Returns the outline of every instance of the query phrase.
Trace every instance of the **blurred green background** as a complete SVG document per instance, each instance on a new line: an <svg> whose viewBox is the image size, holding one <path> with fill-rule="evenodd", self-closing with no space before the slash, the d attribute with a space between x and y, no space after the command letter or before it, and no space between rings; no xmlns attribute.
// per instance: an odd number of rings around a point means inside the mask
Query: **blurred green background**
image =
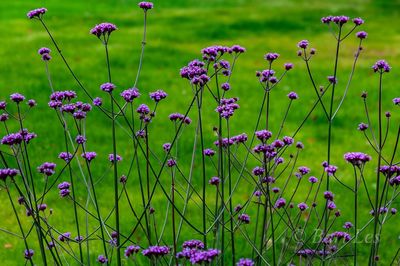
<svg viewBox="0 0 400 266"><path fill-rule="evenodd" d="M205 46L239 44L248 50L239 59L231 81L232 89L228 96L238 96L240 107L232 120L232 134L251 133L254 129L255 119L263 93L254 74L268 66L262 56L268 52L276 52L281 55L275 67L280 73L284 62L293 62L295 67L273 93L271 105L271 122L273 131L277 130L287 103L285 96L289 91L295 90L301 98L294 103L283 134L292 134L314 101L315 96L302 61L296 55L298 40L307 39L318 52L311 64L317 84L326 84L326 76L332 76L335 42L327 27L319 21L322 16L343 14L352 17L362 17L366 23L359 28L368 32L353 82L346 99L334 123L333 148L333 163L339 166L340 176L344 182L352 184L352 168L344 163L342 156L347 151L364 151L377 158L361 134L356 129L359 122L366 121L360 94L363 90L368 91L372 118L376 120L378 76L373 74L371 67L376 60L385 58L394 69L384 77L384 110L393 111L387 154L393 145L396 127L399 122L399 110L394 108L391 99L399 96L398 67L400 56L400 1L317 1L276 0L272 1L240 0L221 1L217 0L164 0L154 2L155 8L149 12L147 43L142 73L138 86L143 95L139 102L151 103L145 94L160 88L168 92L168 101L162 102L151 129L154 135L153 149L161 156L161 144L170 140L174 129L166 117L172 112L184 112L193 94L187 81L180 78L179 69L192 59L200 57L200 50ZM143 26L143 13L137 6L137 1L125 0L91 0L49 1L0 1L1 40L0 57L0 99L7 99L9 94L17 91L37 100L38 106L27 117L27 126L39 136L32 148L34 166L46 161L54 161L62 149L62 130L55 122L56 116L47 106L49 90L43 63L37 53L38 47L47 46L53 50L50 66L54 85L57 90L71 89L87 100L68 72L39 22L26 19L26 11L43 6L48 9L45 20L74 71L93 96L104 96L98 88L107 78L103 47L88 31L96 24L106 21L116 24L119 29L111 36L110 51L113 80L120 90L132 86L137 70ZM327 131L322 109L318 107L296 139L302 141L306 146L298 165L308 165L318 177L321 169L320 163L325 160ZM111 149L110 126L97 110L89 115L87 128L88 146L99 153L95 174L101 176L108 166L102 165ZM0 231L0 258L3 265L22 265L23 242ZM342 94L352 63L357 41L353 34L343 43L339 65L337 103ZM398 217L389 220L384 232L382 246L382 265L386 265L400 246ZM47 204L55 210L51 219L55 224L66 227L65 231L75 231L71 219L66 219L60 212L66 208L72 213L71 203L58 200L57 190L49 194ZM3 207L0 213L0 228L15 232L19 232L5 191L0 188L0 198ZM337 224L338 231L344 221L352 219L352 200L340 186L334 183L333 188L337 195L338 206L344 213ZM98 186L105 211L110 205L112 179L110 173L102 186ZM191 140L180 140L181 165L190 160ZM204 122L206 146L211 147L215 137L212 131L214 120ZM369 210L365 195L361 195L362 222L367 220ZM164 208L165 202L161 193L155 197L155 208ZM122 217L123 228L128 231L133 219L128 215ZM374 189L374 172L372 164L368 177L370 189ZM120 155L130 154L124 145L120 143ZM85 200L85 188L78 188L81 200ZM214 106L205 110L205 115L214 115ZM237 256L251 256L244 247ZM248 191L237 199L246 200ZM39 188L44 183L38 175ZM364 246L362 253L368 252L368 246ZM194 233L187 229L183 229L188 235ZM34 256L39 260L39 248ZM208 169L209 176L213 174L212 169ZM398 200L393 207L400 207ZM348 262L338 259L339 264ZM98 254L92 254L94 261ZM19 209L22 215L26 210ZM0 132L5 135L3 127Z"/></svg>

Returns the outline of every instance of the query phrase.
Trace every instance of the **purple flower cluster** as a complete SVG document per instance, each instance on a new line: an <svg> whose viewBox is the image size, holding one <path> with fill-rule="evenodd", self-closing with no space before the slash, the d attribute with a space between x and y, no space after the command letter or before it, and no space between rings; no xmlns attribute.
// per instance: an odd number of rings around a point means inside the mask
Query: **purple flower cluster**
<svg viewBox="0 0 400 266"><path fill-rule="evenodd" d="M102 35L105 36L109 36L113 31L117 30L117 28L114 24L110 23L104 22L93 27L90 31L90 33L98 37L99 39Z"/></svg>
<svg viewBox="0 0 400 266"><path fill-rule="evenodd" d="M71 153L67 152L61 152L58 157L58 158L63 160L68 163L73 157L73 155Z"/></svg>
<svg viewBox="0 0 400 266"><path fill-rule="evenodd" d="M261 131L256 131L255 134L258 139L264 142L270 138L271 138L272 134L273 133L267 130L259 130Z"/></svg>
<svg viewBox="0 0 400 266"><path fill-rule="evenodd" d="M341 26L349 21L350 18L346 16L326 16L328 17L324 17L321 19L322 23L329 24L331 22L332 22L340 26ZM357 24L358 23L359 23L361 19L359 18L357 18L354 22L357 26L362 24L363 23Z"/></svg>
<svg viewBox="0 0 400 266"><path fill-rule="evenodd" d="M242 213L244 214L240 214L238 217L238 220L243 223L245 224L249 224L250 222L250 216L248 214Z"/></svg>
<svg viewBox="0 0 400 266"><path fill-rule="evenodd" d="M101 264L106 264L108 261L108 259L103 255L99 255L97 261Z"/></svg>
<svg viewBox="0 0 400 266"><path fill-rule="evenodd" d="M69 241L71 236L71 233L69 232L65 232L67 233L64 233L58 236L59 241L64 242Z"/></svg>
<svg viewBox="0 0 400 266"><path fill-rule="evenodd" d="M204 264L208 264L212 262L221 252L219 250L215 249L210 249L208 250L203 250L205 251L199 250L198 250L191 255L190 259L189 259L192 264L200 264L198 265Z"/></svg>
<svg viewBox="0 0 400 266"><path fill-rule="evenodd" d="M372 68L374 71L375 72L383 73L385 72L389 72L391 68L388 63L384 60L378 60L372 67Z"/></svg>
<svg viewBox="0 0 400 266"><path fill-rule="evenodd" d="M324 169L326 173L330 176L331 176L335 174L337 170L337 166L331 165L327 165L323 167L325 168Z"/></svg>
<svg viewBox="0 0 400 266"><path fill-rule="evenodd" d="M10 95L10 99L14 102L18 104L19 103L25 100L25 96L19 93L14 93Z"/></svg>
<svg viewBox="0 0 400 266"><path fill-rule="evenodd" d="M117 87L113 84L108 82L106 83L104 83L100 85L100 89L106 92L110 93Z"/></svg>
<svg viewBox="0 0 400 266"><path fill-rule="evenodd" d="M297 93L293 92L290 92L287 96L290 100L294 100L298 99L298 97Z"/></svg>
<svg viewBox="0 0 400 266"><path fill-rule="evenodd" d="M47 176L50 176L54 174L55 172L55 170L56 164L51 162L45 162L37 168L39 173L41 173Z"/></svg>
<svg viewBox="0 0 400 266"><path fill-rule="evenodd" d="M218 177L213 177L209 180L209 184L212 185L218 186L220 182L220 178Z"/></svg>
<svg viewBox="0 0 400 266"><path fill-rule="evenodd" d="M184 123L188 125L193 121L188 117L180 113L173 113L169 115L169 119L174 122L178 121L182 121L182 119Z"/></svg>
<svg viewBox="0 0 400 266"><path fill-rule="evenodd" d="M101 98L99 97L97 97L93 99L93 102L92 102L94 106L101 106L103 102Z"/></svg>
<svg viewBox="0 0 400 266"><path fill-rule="evenodd" d="M60 196L64 198L65 197L66 197L70 194L70 190L69 189L71 185L71 184L67 182L63 182L58 185L58 187Z"/></svg>
<svg viewBox="0 0 400 266"><path fill-rule="evenodd" d="M203 152L204 155L207 156L211 157L215 155L216 152L214 150L210 149L205 149Z"/></svg>
<svg viewBox="0 0 400 266"><path fill-rule="evenodd" d="M367 38L368 34L368 33L364 31L360 31L356 33L356 37L360 39L363 39Z"/></svg>
<svg viewBox="0 0 400 266"><path fill-rule="evenodd" d="M395 105L399 105L400 107L400 96L399 98L395 98L394 97L393 102Z"/></svg>
<svg viewBox="0 0 400 266"><path fill-rule="evenodd" d="M36 18L41 19L43 15L47 12L47 9L45 8L38 8L33 10L32 10L27 13L27 17L30 19Z"/></svg>
<svg viewBox="0 0 400 266"><path fill-rule="evenodd" d="M153 4L152 2L148 2L142 1L144 2L141 2L137 5L145 11L150 10L148 9L153 9Z"/></svg>
<svg viewBox="0 0 400 266"><path fill-rule="evenodd" d="M49 61L51 58L50 54L51 50L50 49L46 47L43 47L38 50L38 54L41 55L43 61Z"/></svg>
<svg viewBox="0 0 400 266"><path fill-rule="evenodd" d="M131 103L133 102L133 100L141 96L138 89L136 88L130 88L124 91L119 95L123 97L126 102Z"/></svg>
<svg viewBox="0 0 400 266"><path fill-rule="evenodd" d="M193 239L194 240L189 240L185 241L182 245L182 248L199 249L204 249L204 244L203 242L199 240Z"/></svg>
<svg viewBox="0 0 400 266"><path fill-rule="evenodd" d="M208 82L210 78L207 75L207 71L204 67L204 63L198 60L194 60L190 62L189 63L189 64L181 69L180 72L181 77L190 80L192 84L197 85L201 85L201 86Z"/></svg>
<svg viewBox="0 0 400 266"><path fill-rule="evenodd" d="M34 253L34 250L30 249L28 250L27 248L24 252L24 258L28 260L29 260L33 257Z"/></svg>
<svg viewBox="0 0 400 266"><path fill-rule="evenodd" d="M96 152L85 152L81 154L82 158L86 159L86 161L90 162L94 159L95 159L97 155Z"/></svg>
<svg viewBox="0 0 400 266"><path fill-rule="evenodd" d="M115 162L114 155L115 154L109 154L108 159L109 161L113 163ZM121 156L117 154L116 157L116 161L118 162L122 160L122 157Z"/></svg>
<svg viewBox="0 0 400 266"><path fill-rule="evenodd" d="M0 180L1 180L5 181L7 177L11 177L11 178L17 175L18 173L19 175L19 171L17 169L9 168L3 168L5 169L0 169Z"/></svg>
<svg viewBox="0 0 400 266"><path fill-rule="evenodd" d="M302 211L303 211L307 209L308 207L306 203L302 202L303 203L300 203L297 205L301 212Z"/></svg>
<svg viewBox="0 0 400 266"><path fill-rule="evenodd" d="M277 53L269 52L271 53L267 53L264 57L264 59L270 62L271 63L279 57L279 54Z"/></svg>
<svg viewBox="0 0 400 266"><path fill-rule="evenodd" d="M129 246L125 249L124 253L125 257L129 258L131 256L134 254L137 254L139 252L140 248L141 247L132 245L130 246Z"/></svg>
<svg viewBox="0 0 400 266"><path fill-rule="evenodd" d="M300 48L305 49L307 48L309 44L308 40L303 40L299 42L298 42L297 46Z"/></svg>
<svg viewBox="0 0 400 266"><path fill-rule="evenodd" d="M241 258L236 264L236 266L254 266L255 264L251 259L247 258Z"/></svg>
<svg viewBox="0 0 400 266"><path fill-rule="evenodd" d="M3 137L1 141L1 144L10 146L20 144L24 141L27 145L33 139L37 137L38 136L34 133L29 132L27 129L24 129L16 133L11 133Z"/></svg>
<svg viewBox="0 0 400 266"><path fill-rule="evenodd" d="M142 254L145 256L150 258L155 257L161 257L166 255L170 252L170 248L167 246L149 246L148 248L142 251Z"/></svg>
<svg viewBox="0 0 400 266"><path fill-rule="evenodd" d="M150 98L154 100L157 103L166 98L169 95L166 92L160 89L161 90L158 90L154 92L150 93Z"/></svg>
<svg viewBox="0 0 400 266"><path fill-rule="evenodd" d="M279 209L280 208L284 207L286 204L286 200L284 198L280 198L276 201L275 206L275 208Z"/></svg>
<svg viewBox="0 0 400 266"><path fill-rule="evenodd" d="M371 158L369 155L359 152L351 152L344 154L344 159L348 162L355 166L360 166L371 160Z"/></svg>

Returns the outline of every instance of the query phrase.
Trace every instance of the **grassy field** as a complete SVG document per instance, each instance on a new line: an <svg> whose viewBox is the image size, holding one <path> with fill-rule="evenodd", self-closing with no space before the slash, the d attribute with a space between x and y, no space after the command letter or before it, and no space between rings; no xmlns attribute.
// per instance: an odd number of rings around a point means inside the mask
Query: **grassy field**
<svg viewBox="0 0 400 266"><path fill-rule="evenodd" d="M294 105L285 126L285 134L291 134L297 127L316 98L306 73L304 64L296 54L298 41L307 38L318 53L311 64L318 84L325 84L327 75L332 75L335 42L327 27L320 22L320 17L328 15L347 15L353 17L362 17L366 23L362 27L368 34L351 88L334 124L333 146L334 164L339 166L341 179L345 182L352 182L352 168L341 158L346 151L363 151L377 157L357 129L357 124L366 120L360 95L363 90L368 91L372 118L377 116L376 107L378 77L372 73L371 67L376 60L385 58L394 69L384 79L384 110L392 111L393 121L389 135L388 148L394 143L393 139L400 115L391 102L392 98L400 96L398 83L400 51L400 1L316 1L276 0L272 1L240 0L223 1L219 0L165 0L154 1L155 7L149 14L147 43L142 73L138 86L144 96L149 92L161 88L168 92L170 98L161 104L154 124L151 128L153 149L161 156L162 152L161 145L173 137L173 129L167 118L171 112L184 112L192 96L191 89L186 80L180 78L179 69L192 59L200 57L200 50L204 47L217 44L226 45L240 44L248 50L239 59L232 80L232 90L229 96L239 96L240 108L232 121L232 134L253 132L262 93L254 72L267 67L263 55L267 52L278 52L281 56L278 63L293 62L295 66L275 92L271 104L271 123L273 132L277 130L286 105L281 99L292 89L301 97ZM39 106L27 116L27 127L39 135L34 147L32 165L38 165L45 161L54 161L64 145L58 141L63 137L61 128L55 123L56 116L47 106L49 90L43 63L37 54L38 47L47 46L53 49L53 59L49 65L56 90L72 89L77 91L80 97L87 100L68 72L40 24L36 21L30 21L25 17L28 10L42 6L47 7L46 22L59 44L63 53L82 82L94 96L101 96L99 85L107 80L107 75L103 48L97 39L89 34L89 30L97 23L108 21L117 25L119 29L112 36L110 46L111 65L114 83L122 90L133 85L138 63L143 22L143 14L137 7L137 1L127 0L82 1L26 0L24 1L0 1L0 15L2 38L0 53L0 100L8 98L9 93L17 91L37 100ZM110 126L97 110L89 116L87 128L88 142L99 155L95 171L95 176L109 178L98 188L104 212L112 205L111 171L108 165L101 165L111 151ZM318 108L297 137L306 147L298 164L310 166L315 175L319 175L321 168L320 164L326 157L327 124L323 117L322 109ZM54 211L50 221L74 233L71 203L59 200L58 192L49 193L47 203ZM23 242L5 233L0 233L0 259L3 265L22 265ZM386 265L400 245L399 218L395 217L389 221L384 230L382 249L382 265ZM349 73L357 43L356 37L352 36L344 43L341 54L337 100L339 100ZM0 228L19 233L6 193L0 187L0 200L3 204L0 214ZM352 217L352 202L338 184L333 184L333 190L337 191L339 207L344 214L338 222L338 227ZM191 142L190 138L179 142L182 164L190 160ZM215 139L212 130L214 120L205 121L205 141L209 147ZM164 209L165 203L161 194L156 196L154 203L156 209ZM123 230L129 231L132 217L122 215ZM369 187L374 188L374 165L370 165ZM361 208L365 213L369 212L368 204L362 194ZM123 156L129 154L129 149L120 144L119 153ZM251 255L244 246L237 257ZM86 192L83 187L77 190L84 201ZM205 111L205 116L214 114L214 106ZM183 234L194 234L188 229L184 229ZM150 103L149 99L142 96L141 101ZM195 129L193 124L185 133ZM93 254L90 259L95 260L98 254ZM369 251L367 245L363 250L364 254ZM400 208L400 203L396 202L394 207ZM361 222L369 218L366 214ZM122 164L122 170L129 166ZM6 134L1 127L1 135ZM26 211L20 208L21 215ZM67 209L70 215L62 212Z"/></svg>

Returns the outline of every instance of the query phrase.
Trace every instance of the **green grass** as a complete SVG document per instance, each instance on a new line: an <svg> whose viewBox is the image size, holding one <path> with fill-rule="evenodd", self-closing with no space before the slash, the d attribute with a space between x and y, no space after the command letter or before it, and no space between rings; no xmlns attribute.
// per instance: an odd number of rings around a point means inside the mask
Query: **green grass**
<svg viewBox="0 0 400 266"><path fill-rule="evenodd" d="M286 103L281 100L291 90L296 90L301 98L295 102L285 127L284 134L290 134L295 130L313 102L315 96L301 60L296 56L296 43L302 39L308 39L318 52L312 64L318 84L325 84L326 76L332 75L335 43L326 26L320 24L320 18L330 14L362 17L367 22L362 27L368 34L352 86L334 125L333 145L334 163L339 166L340 175L344 182L352 184L352 168L344 163L342 156L346 151L364 151L376 157L356 128L358 123L365 120L360 93L364 90L368 91L372 117L376 117L376 106L378 77L369 69L377 59L385 58L393 67L393 72L384 76L384 110L393 110L393 121L399 122L399 112L391 103L391 99L398 96L398 70L400 31L400 4L396 1L316 1L277 0L273 1L211 0L195 1L155 1L155 9L149 12L148 35L143 71L138 86L142 93L141 101L151 103L145 96L148 92L161 88L168 92L170 98L161 104L151 129L152 147L161 157L161 144L172 139L173 129L166 117L172 112L184 112L193 94L187 82L179 77L179 69L194 58L198 58L203 47L216 44L228 45L239 44L247 48L247 52L239 59L232 80L231 96L238 96L241 107L232 120L233 135L244 132L250 134L254 128L255 119L263 93L254 75L255 71L267 67L262 55L271 51L281 53L278 64L290 61L296 65L275 92L271 104L271 122L273 132L278 128ZM74 70L92 95L100 96L99 85L107 79L103 48L97 39L89 34L90 28L97 23L108 21L116 24L119 29L112 36L110 46L111 63L114 82L121 90L133 85L139 59L143 14L136 6L137 2L129 0L87 1L1 1L0 14L2 38L0 53L1 58L0 99L7 98L11 92L18 91L38 101L39 105L27 117L27 126L39 136L32 151L34 167L45 161L54 161L59 151L63 151L61 128L55 123L56 117L47 106L49 91L44 66L37 54L37 49L45 45L53 49L53 59L50 67L56 90L74 89L80 96L87 100L67 71L38 21L29 21L25 15L28 10L41 6L47 6L46 22ZM320 164L326 155L327 126L322 115L322 109L318 108L297 137L306 147L298 164L310 166L316 176L320 174ZM88 145L100 154L95 163L95 177L100 178L109 166L102 164L112 149L110 138L110 124L97 110L88 115ZM71 204L58 198L57 191L53 190L45 202L55 211L49 221L74 233ZM5 233L0 233L0 259L4 265L22 265L23 242ZM389 220L385 228L381 248L383 265L388 264L400 244L397 218ZM351 66L356 40L352 37L344 43L341 54L338 89L342 91ZM338 205L344 215L337 220L337 229L346 221L352 219L352 200L341 187L334 183ZM4 205L0 214L0 228L17 232L16 222L4 190L0 188L0 199ZM106 180L98 187L104 214L112 207L112 175L110 170L104 175ZM180 165L190 161L192 127L184 132L187 139L180 140ZM211 147L215 137L212 131L215 121L205 121L205 145ZM158 222L162 219L165 200L159 190L154 201ZM127 233L134 221L130 214L122 214L122 228ZM247 198L250 186L239 189L238 202ZM127 158L131 154L131 149L120 143L119 153ZM374 169L370 164L368 180L370 187L374 188ZM238 257L251 255L244 241ZM77 190L83 202L87 193L82 184ZM361 209L365 213L370 212L364 194ZM396 123L392 123L389 146L393 145L394 127ZM183 234L196 237L189 228L184 228ZM214 114L214 104L204 114L210 116ZM132 194L138 194L136 185L131 184ZM122 163L122 171L128 168L127 160ZM362 250L364 257L369 250L366 245ZM196 212L197 208L191 208L189 215ZM98 254L94 253L90 257L94 261ZM38 175L39 187L44 185ZM207 169L209 176L213 175L212 169ZM135 240L140 241L140 235L135 235ZM35 248L38 262L39 249ZM119 131L121 139L126 135ZM393 206L400 207L398 200ZM25 211L19 207L21 215Z"/></svg>

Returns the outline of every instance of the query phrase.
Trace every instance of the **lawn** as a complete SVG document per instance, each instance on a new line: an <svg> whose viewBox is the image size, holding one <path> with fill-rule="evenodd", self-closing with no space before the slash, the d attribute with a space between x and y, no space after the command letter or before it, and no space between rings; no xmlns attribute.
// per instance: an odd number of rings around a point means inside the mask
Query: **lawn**
<svg viewBox="0 0 400 266"><path fill-rule="evenodd" d="M370 114L374 121L377 115L378 79L370 67L379 59L386 59L393 68L384 78L383 93L384 110L392 111L392 120L387 147L393 146L396 128L400 118L399 109L394 107L390 99L400 96L398 83L400 51L400 3L396 1L311 1L277 0L272 1L164 0L154 2L155 8L149 12L147 42L142 73L137 86L143 94L139 101L152 105L147 93L161 88L170 94L165 102L161 102L154 122L150 129L151 147L159 157L163 155L162 144L171 140L175 132L167 116L174 112L184 113L192 97L192 90L188 82L180 77L179 70L190 61L201 56L200 51L203 47L219 44L228 46L239 44L248 50L240 56L231 80L232 88L229 95L239 97L240 108L231 121L232 134L253 133L263 91L254 74L268 65L262 57L268 52L280 53L278 65L291 61L295 66L274 92L271 102L271 125L273 133L278 130L288 100L282 101L291 90L296 91L300 98L295 102L285 124L284 134L289 135L295 131L309 110L316 97L307 74L304 63L296 54L298 40L307 39L318 52L311 63L317 85L326 84L326 77L332 74L335 49L335 42L327 27L320 22L321 17L329 15L344 15L363 18L365 22L361 29L368 32L350 90L335 121L332 147L333 163L338 166L342 182L353 184L352 168L342 158L344 153L350 151L363 151L376 157L361 133L357 131L357 125L366 120L360 93L367 90ZM2 36L0 70L1 101L14 91L37 100L38 104L26 117L26 127L39 135L31 149L32 165L36 166L46 161L59 161L56 157L63 148L63 132L53 111L47 105L50 92L43 63L37 53L38 48L46 46L53 50L50 70L56 90L76 90L81 99L89 100L73 80L40 23L26 19L26 11L43 6L48 9L45 20L74 71L93 96L103 96L98 86L108 80L103 48L100 42L88 32L96 24L106 21L116 24L118 29L112 36L109 47L113 80L120 91L133 85L138 64L143 26L143 12L137 8L137 1L127 0L81 0L0 1L0 16ZM88 144L99 153L93 175L103 183L97 187L103 212L107 214L113 205L112 170L107 161L108 154L112 152L110 123L96 109L89 116L87 127ZM318 107L295 139L304 142L305 148L297 165L307 165L315 175L320 175L322 162L326 156L327 124L323 116L322 109ZM72 204L59 198L57 189L48 194L46 204L53 209L50 221L65 231L74 232ZM24 246L22 240L0 231L0 259L3 265L22 265ZM381 247L382 265L387 265L400 245L399 220L397 215L385 225ZM337 103L342 95L358 42L353 34L343 45L339 62ZM0 229L19 233L6 192L0 187L0 201L4 202L0 215ZM338 183L333 182L332 190L336 192L342 214L336 225L339 231L342 224L352 217L352 200ZM195 129L193 124L186 129L178 144L180 148L180 163L184 171L188 171L193 143L191 136ZM216 138L212 130L216 123L215 118L204 121L205 144L211 148ZM153 202L158 221L163 219L166 202L159 190ZM129 211L121 216L123 230L128 233L134 220ZM236 203L245 200L253 187L240 187ZM244 241L239 245L237 257L252 256ZM118 147L119 153L128 158L132 149L121 142ZM204 117L215 116L215 107L210 99L206 99L211 107L204 110ZM363 213L370 212L365 195L361 194L360 208ZM368 185L374 189L374 165L369 165ZM86 189L77 185L79 200L85 201ZM139 201L136 184L131 184L130 190L134 200ZM188 227L184 227L182 233L190 238L198 236ZM129 168L129 160L121 162L121 173ZM360 245L363 253L367 257L369 245ZM193 180L201 180L199 171L194 174ZM38 189L43 188L44 181L38 180ZM349 262L345 259L338 259L338 265ZM93 253L90 259L94 262L99 254ZM195 118L197 114L194 109L188 116ZM195 214L199 209L189 209L189 214ZM124 132L120 129L118 137L125 138ZM213 175L213 168L207 170L208 177ZM359 224L370 218L365 214ZM392 207L400 208L398 199ZM360 256L360 266L367 263ZM249 162L249 169L255 166L255 162ZM129 207L123 201L121 209ZM22 216L25 211L21 206L19 210ZM141 237L135 234L135 240L140 241ZM1 136L6 133L1 126ZM38 260L39 249L35 248Z"/></svg>

